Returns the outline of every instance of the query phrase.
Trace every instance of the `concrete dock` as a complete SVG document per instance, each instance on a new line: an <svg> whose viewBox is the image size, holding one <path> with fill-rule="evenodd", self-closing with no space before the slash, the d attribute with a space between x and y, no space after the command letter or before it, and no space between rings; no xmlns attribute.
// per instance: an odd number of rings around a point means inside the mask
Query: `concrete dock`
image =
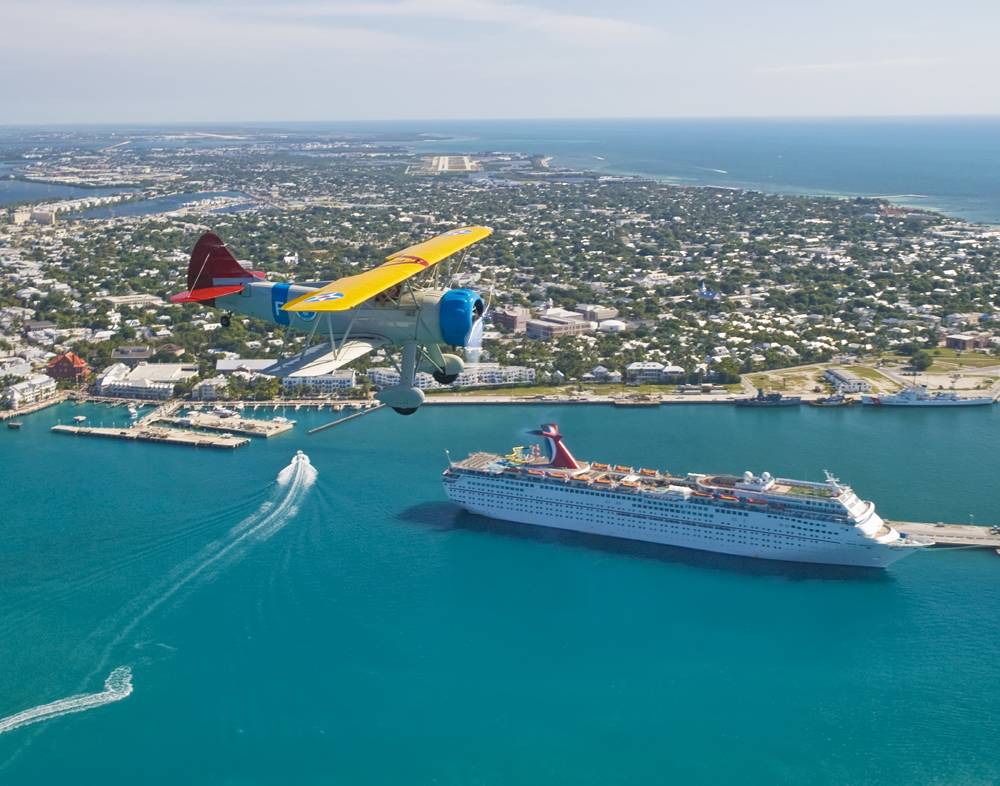
<svg viewBox="0 0 1000 786"><path fill-rule="evenodd" d="M162 423L172 426L209 432L234 434L250 437L271 437L291 430L295 424L291 422L276 422L269 420L246 419L236 416L224 418L201 412L191 412L189 416L181 417L161 416L151 421L151 425L157 423Z"/></svg>
<svg viewBox="0 0 1000 786"><path fill-rule="evenodd" d="M132 428L101 428L58 425L51 428L52 432L69 435L142 442L220 449L233 449L249 443L249 439L241 437L233 437L228 434L222 435L148 426Z"/></svg>
<svg viewBox="0 0 1000 786"><path fill-rule="evenodd" d="M889 521L885 522L898 531L910 535L924 536L934 540L936 546L961 546L1000 549L1000 528L969 525L937 524L910 522Z"/></svg>

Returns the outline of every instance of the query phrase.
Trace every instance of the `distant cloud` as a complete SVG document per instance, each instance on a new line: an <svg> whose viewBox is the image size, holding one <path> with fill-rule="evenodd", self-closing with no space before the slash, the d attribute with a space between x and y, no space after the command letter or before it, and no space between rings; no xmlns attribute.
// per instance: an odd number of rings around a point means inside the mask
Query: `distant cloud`
<svg viewBox="0 0 1000 786"><path fill-rule="evenodd" d="M925 59L903 59L876 61L863 61L819 64L785 65L770 67L763 67L756 69L756 73L769 74L804 72L838 72L864 69L905 68L916 68L952 62L950 58L937 58Z"/></svg>
<svg viewBox="0 0 1000 786"><path fill-rule="evenodd" d="M282 15L301 15L314 18L371 18L443 20L491 25L514 26L555 36L563 42L575 42L588 45L646 43L659 37L658 31L651 27L619 19L558 12L531 5L493 0L394 0L368 3L328 1L307 2L284 4L281 8Z"/></svg>

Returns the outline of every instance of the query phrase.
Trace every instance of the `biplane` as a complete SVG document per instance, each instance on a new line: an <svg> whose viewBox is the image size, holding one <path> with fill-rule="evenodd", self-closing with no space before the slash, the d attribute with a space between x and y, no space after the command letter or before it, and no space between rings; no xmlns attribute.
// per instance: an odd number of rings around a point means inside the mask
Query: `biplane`
<svg viewBox="0 0 1000 786"><path fill-rule="evenodd" d="M429 372L440 384L451 384L466 367L461 356L441 351L442 345L473 350L481 345L485 307L480 294L468 289L446 289L439 286L435 265L491 234L492 229L463 226L390 255L384 263L368 271L331 282L283 283L265 281L265 274L246 269L218 236L207 232L196 242L187 273L187 290L170 298L175 303L198 303L224 310L222 326L228 326L231 312L268 321L307 335L303 351L279 361L264 372L279 377L305 378L325 375L380 347L399 350L399 385L380 390L374 397L402 414L413 414L425 399L422 391L413 384L417 371Z"/></svg>

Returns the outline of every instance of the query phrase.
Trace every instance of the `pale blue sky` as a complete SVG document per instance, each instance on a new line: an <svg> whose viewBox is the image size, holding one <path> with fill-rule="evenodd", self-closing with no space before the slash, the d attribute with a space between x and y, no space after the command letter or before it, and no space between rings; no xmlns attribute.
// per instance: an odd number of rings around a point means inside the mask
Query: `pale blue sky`
<svg viewBox="0 0 1000 786"><path fill-rule="evenodd" d="M237 2L233 0L0 0L4 31L0 57L0 123L237 121L492 118L888 115L1000 114L1000 45L1000 2L904 0L818 2L706 0L702 2L435 0Z"/></svg>

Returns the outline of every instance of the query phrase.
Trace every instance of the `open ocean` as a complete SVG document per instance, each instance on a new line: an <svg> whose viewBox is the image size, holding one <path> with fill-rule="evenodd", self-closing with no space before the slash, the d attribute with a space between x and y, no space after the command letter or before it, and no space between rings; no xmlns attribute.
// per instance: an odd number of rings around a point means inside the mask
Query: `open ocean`
<svg viewBox="0 0 1000 786"><path fill-rule="evenodd" d="M296 130L342 129L351 131L416 132L448 138L405 146L417 152L453 152L505 151L553 156L552 165L612 174L641 175L676 184L731 186L773 193L842 196L883 196L898 204L939 212L973 222L1000 224L1000 117L757 119L667 119L479 121L401 121L393 123L292 124Z"/></svg>
<svg viewBox="0 0 1000 786"><path fill-rule="evenodd" d="M530 443L526 430L557 421L578 457L680 471L747 471L817 479L829 468L892 519L997 524L996 458L1000 444L1000 407L912 411L794 409L769 412L687 404L633 412L590 406L426 407L408 419L384 410L311 436L306 429L331 420L331 412L287 412L299 421L293 432L228 453L51 435L48 428L82 413L94 424L126 423L124 408L66 404L24 417L21 431L0 430L0 783L7 784L723 784L994 784L1000 779L1000 556L991 551L939 550L912 555L884 571L771 563L509 525L461 513L447 502L438 477L451 456ZM312 468L290 464L298 449L309 455Z"/></svg>

